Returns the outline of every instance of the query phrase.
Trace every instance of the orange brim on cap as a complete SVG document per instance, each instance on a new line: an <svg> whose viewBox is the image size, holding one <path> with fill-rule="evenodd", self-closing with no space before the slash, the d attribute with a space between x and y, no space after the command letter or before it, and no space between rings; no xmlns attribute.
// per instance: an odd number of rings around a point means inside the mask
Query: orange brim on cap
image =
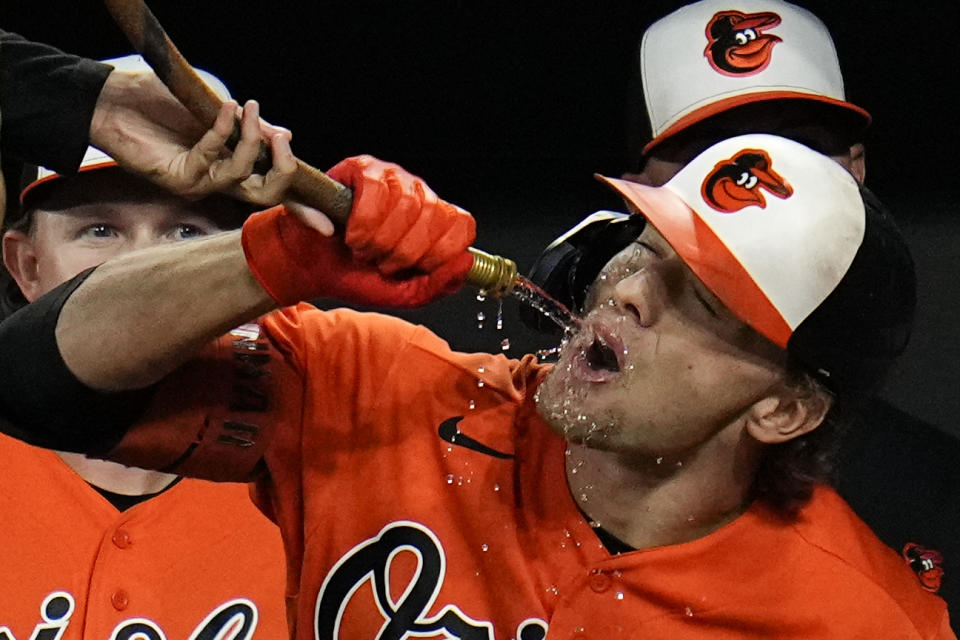
<svg viewBox="0 0 960 640"><path fill-rule="evenodd" d="M725 244L685 201L667 187L652 187L624 180L596 175L598 179L608 184L655 227L705 286L719 298L727 308L744 322L779 346L785 348L792 332L788 323Z"/></svg>
<svg viewBox="0 0 960 640"><path fill-rule="evenodd" d="M797 91L787 91L775 90L741 94L733 97L718 100L693 111L677 120L643 147L644 155L664 141L686 129L713 116L737 107L748 104L766 101L786 99L799 99L810 100L841 108L860 117L863 121L862 125L864 129L870 124L872 117L867 111L851 103L822 95Z"/></svg>
<svg viewBox="0 0 960 640"><path fill-rule="evenodd" d="M62 177L61 175L50 171L46 175L31 182L23 188L20 194L19 201L22 206L25 202L25 199L28 194L39 186ZM111 159L104 159L104 160L82 166L78 169L78 173L82 173L95 170L116 167L117 163Z"/></svg>

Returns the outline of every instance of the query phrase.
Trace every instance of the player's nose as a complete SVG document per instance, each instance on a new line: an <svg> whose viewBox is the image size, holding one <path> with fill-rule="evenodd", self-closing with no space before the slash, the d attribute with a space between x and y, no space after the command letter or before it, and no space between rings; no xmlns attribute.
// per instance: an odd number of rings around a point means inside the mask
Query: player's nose
<svg viewBox="0 0 960 640"><path fill-rule="evenodd" d="M642 269L641 271L621 279L614 287L612 300L617 308L630 315L643 327L649 327L655 324L660 315L662 308L656 276Z"/></svg>

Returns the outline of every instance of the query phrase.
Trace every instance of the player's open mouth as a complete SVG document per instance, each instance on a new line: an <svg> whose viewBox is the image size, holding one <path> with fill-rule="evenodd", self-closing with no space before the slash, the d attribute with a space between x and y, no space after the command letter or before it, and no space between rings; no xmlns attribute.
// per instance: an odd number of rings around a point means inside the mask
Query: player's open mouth
<svg viewBox="0 0 960 640"><path fill-rule="evenodd" d="M598 322L589 324L579 337L578 344L569 346L574 348L570 371L579 379L592 383L603 383L611 380L619 375L623 368L622 357L624 350L622 343L619 338L608 330Z"/></svg>
<svg viewBox="0 0 960 640"><path fill-rule="evenodd" d="M602 336L596 335L593 341L584 351L584 356L586 364L592 369L596 371L601 371L620 372L620 364L618 360L617 354Z"/></svg>

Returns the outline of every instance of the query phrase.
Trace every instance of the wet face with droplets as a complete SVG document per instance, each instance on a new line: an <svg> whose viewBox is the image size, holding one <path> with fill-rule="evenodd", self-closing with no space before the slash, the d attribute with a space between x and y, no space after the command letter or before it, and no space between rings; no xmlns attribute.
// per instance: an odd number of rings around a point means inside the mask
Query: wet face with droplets
<svg viewBox="0 0 960 640"><path fill-rule="evenodd" d="M600 449L655 456L687 455L741 416L783 378L782 353L735 317L694 275L654 227L648 224L637 241L616 255L603 270L589 291L583 328L568 341L554 370L550 373L537 393L538 411L554 429L570 441Z"/></svg>

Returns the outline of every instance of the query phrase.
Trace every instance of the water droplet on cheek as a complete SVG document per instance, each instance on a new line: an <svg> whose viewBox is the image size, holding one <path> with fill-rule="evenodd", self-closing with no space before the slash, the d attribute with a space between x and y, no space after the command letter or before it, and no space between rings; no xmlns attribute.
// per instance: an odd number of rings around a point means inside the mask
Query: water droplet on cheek
<svg viewBox="0 0 960 640"><path fill-rule="evenodd" d="M446 476L446 480L447 484L453 484L454 480L454 476L453 474L449 474Z"/></svg>
<svg viewBox="0 0 960 640"><path fill-rule="evenodd" d="M475 408L476 405L474 400L470 400L468 406L470 410L476 409Z"/></svg>

